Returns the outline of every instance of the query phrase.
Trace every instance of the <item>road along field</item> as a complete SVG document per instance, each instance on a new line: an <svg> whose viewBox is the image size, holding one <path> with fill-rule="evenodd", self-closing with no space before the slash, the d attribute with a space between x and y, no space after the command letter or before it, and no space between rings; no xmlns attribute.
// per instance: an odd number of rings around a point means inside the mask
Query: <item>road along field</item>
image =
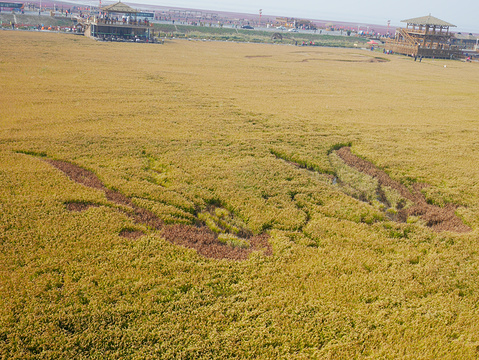
<svg viewBox="0 0 479 360"><path fill-rule="evenodd" d="M174 40L161 45L97 42L75 35L0 31L0 338L0 355L5 358L288 358L476 358L479 353L479 244L479 120L477 115L479 70L478 64L426 59L419 63L408 58L358 50Z"/></svg>

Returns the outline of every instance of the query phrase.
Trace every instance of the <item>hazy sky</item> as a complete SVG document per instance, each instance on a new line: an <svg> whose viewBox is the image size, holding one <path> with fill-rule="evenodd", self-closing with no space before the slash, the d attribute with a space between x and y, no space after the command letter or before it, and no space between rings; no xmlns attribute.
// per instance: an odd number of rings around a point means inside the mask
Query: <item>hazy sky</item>
<svg viewBox="0 0 479 360"><path fill-rule="evenodd" d="M263 9L263 14L272 15L280 15L313 19L331 20L364 23L387 24L387 20L391 20L391 26L402 26L400 20L424 16L430 14L457 26L453 31L472 32L479 32L479 0L468 0L464 1L442 0L343 0L316 1L310 0L172 0L123 0L127 3L139 3L212 10L252 13L257 14L260 8Z"/></svg>

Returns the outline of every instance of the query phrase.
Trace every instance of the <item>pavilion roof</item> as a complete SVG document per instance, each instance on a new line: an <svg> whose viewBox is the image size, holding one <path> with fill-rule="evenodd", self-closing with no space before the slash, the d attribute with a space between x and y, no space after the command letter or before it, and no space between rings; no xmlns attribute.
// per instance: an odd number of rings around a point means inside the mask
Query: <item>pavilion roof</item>
<svg viewBox="0 0 479 360"><path fill-rule="evenodd" d="M429 25L438 26L451 27L455 27L457 26L447 22L430 15L426 16L415 18L405 20L401 20L401 22L404 22L408 24L417 25Z"/></svg>
<svg viewBox="0 0 479 360"><path fill-rule="evenodd" d="M137 13L138 11L120 1L119 2L111 5L106 6L101 8L101 11L111 12L120 13Z"/></svg>
<svg viewBox="0 0 479 360"><path fill-rule="evenodd" d="M477 41L479 38L479 37L471 34L465 34L457 33L453 36L457 39L464 40L468 40Z"/></svg>

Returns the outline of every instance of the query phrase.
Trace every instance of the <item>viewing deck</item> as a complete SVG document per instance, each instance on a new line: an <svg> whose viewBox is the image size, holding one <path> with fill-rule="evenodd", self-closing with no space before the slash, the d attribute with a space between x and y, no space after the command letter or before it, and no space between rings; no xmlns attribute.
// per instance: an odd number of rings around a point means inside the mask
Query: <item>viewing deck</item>
<svg viewBox="0 0 479 360"><path fill-rule="evenodd" d="M452 35L449 31L449 27L455 26L439 19L429 16L402 21L407 23L407 28L398 28L394 39L388 39L385 45L385 49L398 53L416 57L439 58L444 58L451 59L461 57L461 52L457 46L452 45Z"/></svg>
<svg viewBox="0 0 479 360"><path fill-rule="evenodd" d="M93 19L88 20L90 24L101 26L113 26L118 27L120 26L134 28L143 28L152 26L150 22L147 20L128 20L106 19L94 17Z"/></svg>
<svg viewBox="0 0 479 360"><path fill-rule="evenodd" d="M84 32L85 36L101 39L129 40L138 41L148 41L150 38L150 31L152 28L152 24L147 20L139 20L132 18L129 19L105 18L92 17L84 19L81 18L77 21L85 27Z"/></svg>
<svg viewBox="0 0 479 360"><path fill-rule="evenodd" d="M122 41L151 42L154 38L154 34L153 25L146 18L141 21L138 11L119 1L118 3L106 6L101 9L100 16L93 16L86 18L77 18L78 22L84 29L84 35L90 37L101 40L112 41Z"/></svg>

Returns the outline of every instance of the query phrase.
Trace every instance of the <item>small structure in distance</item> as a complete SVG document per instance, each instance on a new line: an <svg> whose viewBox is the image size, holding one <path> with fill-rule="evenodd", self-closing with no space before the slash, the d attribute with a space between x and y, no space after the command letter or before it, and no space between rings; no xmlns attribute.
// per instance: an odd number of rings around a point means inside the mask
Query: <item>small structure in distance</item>
<svg viewBox="0 0 479 360"><path fill-rule="evenodd" d="M452 39L453 35L449 30L450 27L457 27L451 24L430 15L422 17L405 20L401 21L407 23L407 28L397 28L395 38L386 40L385 46L385 50L389 50L400 54L409 55L414 57L437 58L444 58L449 59L461 57L462 53L457 46L452 45Z"/></svg>
<svg viewBox="0 0 479 360"><path fill-rule="evenodd" d="M102 7L99 14L85 19L79 19L79 23L84 26L84 35L101 40L124 41L149 42L150 38L150 32L151 24L146 18L143 20L137 16L139 12L120 1L117 3Z"/></svg>

